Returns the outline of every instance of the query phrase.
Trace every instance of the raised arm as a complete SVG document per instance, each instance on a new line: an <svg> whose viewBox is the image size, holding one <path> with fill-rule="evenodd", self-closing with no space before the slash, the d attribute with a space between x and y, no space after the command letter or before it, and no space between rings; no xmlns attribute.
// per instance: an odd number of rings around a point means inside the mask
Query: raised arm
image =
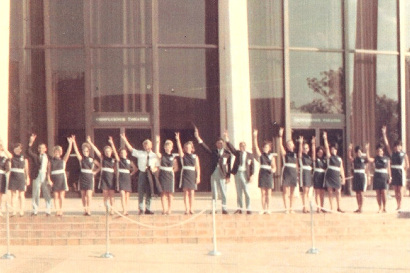
<svg viewBox="0 0 410 273"><path fill-rule="evenodd" d="M298 156L300 160L302 158L303 150L304 137L302 136L300 136L298 140L299 144L299 147Z"/></svg>
<svg viewBox="0 0 410 273"><path fill-rule="evenodd" d="M87 141L90 145L96 154L100 159L102 159L102 155L100 151L98 149L93 143L90 136L87 136Z"/></svg>
<svg viewBox="0 0 410 273"><path fill-rule="evenodd" d="M232 145L233 144L229 142L229 137L227 129L224 133L224 139L226 144L226 148L232 153L233 153L236 157L239 152L239 151L235 149L236 148Z"/></svg>
<svg viewBox="0 0 410 273"><path fill-rule="evenodd" d="M11 159L12 158L12 154L8 151L7 147L4 146L6 145L4 145L2 140L0 137L0 144L3 148L3 150L7 158Z"/></svg>
<svg viewBox="0 0 410 273"><path fill-rule="evenodd" d="M76 142L75 135L72 135L73 146L76 156L79 161L82 161L82 158L81 153L80 153Z"/></svg>
<svg viewBox="0 0 410 273"><path fill-rule="evenodd" d="M387 136L387 127L384 125L382 128L382 132L384 143L386 147L386 149L387 151L390 156L392 155L392 151L390 146L389 143Z"/></svg>
<svg viewBox="0 0 410 273"><path fill-rule="evenodd" d="M279 146L281 155L284 156L286 153L286 151L283 144L283 138L284 128L281 127L279 130Z"/></svg>
<svg viewBox="0 0 410 273"><path fill-rule="evenodd" d="M73 141L72 137L68 137L67 140L69 144L66 152L63 158L64 162L67 162L71 153L73 145Z"/></svg>
<svg viewBox="0 0 410 273"><path fill-rule="evenodd" d="M259 162L259 159L261 155L261 154L258 144L258 130L254 129L253 134L253 143L255 154L257 155L257 159Z"/></svg>
<svg viewBox="0 0 410 273"><path fill-rule="evenodd" d="M129 151L130 152L134 151L133 150L133 148L129 142L125 134L126 133L121 133L123 134L120 134L121 139L123 140L125 145Z"/></svg>
<svg viewBox="0 0 410 273"><path fill-rule="evenodd" d="M181 158L185 155L184 154L181 143L180 138L180 133L178 132L176 132L175 135L176 142L178 150L178 153L181 159L183 159Z"/></svg>
<svg viewBox="0 0 410 273"><path fill-rule="evenodd" d="M312 155L312 159L315 163L316 157L316 141L315 136L313 136L311 141Z"/></svg>
<svg viewBox="0 0 410 273"><path fill-rule="evenodd" d="M368 143L365 144L364 152L366 155L367 161L370 163L372 163L376 160L370 156L370 149L369 151L370 144Z"/></svg>
<svg viewBox="0 0 410 273"><path fill-rule="evenodd" d="M353 145L351 142L348 147L348 151L347 155L348 153L348 158L350 162L353 162L354 161L353 152Z"/></svg>
<svg viewBox="0 0 410 273"><path fill-rule="evenodd" d="M108 141L112 148L113 153L116 160L118 163L120 160L120 159L117 151L112 137L110 136L109 135Z"/></svg>
<svg viewBox="0 0 410 273"><path fill-rule="evenodd" d="M328 141L327 136L327 132L323 132L323 136L325 151L327 159L328 157L329 159L331 155Z"/></svg>
<svg viewBox="0 0 410 273"><path fill-rule="evenodd" d="M159 159L160 157L161 159L162 155L160 152L160 137L161 136L157 135L155 137L155 147L154 151Z"/></svg>
<svg viewBox="0 0 410 273"><path fill-rule="evenodd" d="M28 155L34 159L37 159L38 156L37 155L33 150L33 145L37 137L37 135L35 134L31 134L30 138L29 139L29 143L27 149L27 151Z"/></svg>
<svg viewBox="0 0 410 273"><path fill-rule="evenodd" d="M207 153L212 154L212 152L210 148L205 144L199 134L199 131L197 127L195 127L194 131L194 135L201 147L204 148L204 149Z"/></svg>

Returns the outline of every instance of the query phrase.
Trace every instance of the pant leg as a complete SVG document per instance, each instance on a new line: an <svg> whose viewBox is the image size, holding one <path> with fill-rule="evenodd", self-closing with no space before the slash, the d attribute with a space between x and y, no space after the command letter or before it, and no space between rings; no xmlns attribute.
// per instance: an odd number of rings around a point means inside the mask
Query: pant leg
<svg viewBox="0 0 410 273"><path fill-rule="evenodd" d="M51 195L50 188L46 181L43 181L41 184L41 190L43 194L44 200L45 198L46 208L46 213L50 214L51 212L51 203L52 205L51 198L52 200Z"/></svg>
<svg viewBox="0 0 410 273"><path fill-rule="evenodd" d="M211 187L212 195L212 199L216 201L217 199L217 177L216 177L217 175L215 171L214 172L211 176Z"/></svg>
<svg viewBox="0 0 410 273"><path fill-rule="evenodd" d="M33 213L35 213L35 215L38 211L40 195L40 191L41 185L40 177L37 177L37 178L33 180L32 191L32 203Z"/></svg>
<svg viewBox="0 0 410 273"><path fill-rule="evenodd" d="M242 186L242 190L244 193L245 197L246 209L249 210L250 208L250 197L249 192L248 181L246 180L246 176L244 172L243 174Z"/></svg>
<svg viewBox="0 0 410 273"><path fill-rule="evenodd" d="M242 181L241 183L243 172L238 172L235 176L235 183L237 195L237 204L238 208L242 208L243 206L242 189Z"/></svg>
<svg viewBox="0 0 410 273"><path fill-rule="evenodd" d="M144 196L145 192L145 189L146 175L144 172L140 172L138 178L138 200L139 210L144 210L143 201Z"/></svg>
<svg viewBox="0 0 410 273"><path fill-rule="evenodd" d="M225 210L226 210L226 201L227 203L226 194L226 179L222 178L220 178L218 182L219 188L221 194L222 204L222 209Z"/></svg>
<svg viewBox="0 0 410 273"><path fill-rule="evenodd" d="M146 210L150 210L150 207L152 195L153 194L152 190L153 188L148 178L148 175L147 178L145 181L145 196L146 194L145 200L145 204Z"/></svg>

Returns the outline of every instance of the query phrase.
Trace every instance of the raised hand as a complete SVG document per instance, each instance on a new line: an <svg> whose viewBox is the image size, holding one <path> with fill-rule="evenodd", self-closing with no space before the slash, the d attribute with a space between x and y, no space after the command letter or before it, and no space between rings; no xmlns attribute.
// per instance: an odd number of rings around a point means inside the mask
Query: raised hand
<svg viewBox="0 0 410 273"><path fill-rule="evenodd" d="M258 131L259 130L255 129L253 131L253 136L256 136L254 137L258 136Z"/></svg>
<svg viewBox="0 0 410 273"><path fill-rule="evenodd" d="M385 135L386 135L387 131L387 128L385 124L383 127L382 125L382 134Z"/></svg>
<svg viewBox="0 0 410 273"><path fill-rule="evenodd" d="M298 142L301 143L305 142L304 141L304 137L303 136L299 136Z"/></svg>
<svg viewBox="0 0 410 273"><path fill-rule="evenodd" d="M180 133L179 132L175 132L175 139L179 141L180 139Z"/></svg>
<svg viewBox="0 0 410 273"><path fill-rule="evenodd" d="M348 150L352 150L353 148L353 144L351 142L348 147Z"/></svg>
<svg viewBox="0 0 410 273"><path fill-rule="evenodd" d="M86 140L88 143L92 143L91 137L89 136L87 136Z"/></svg>
<svg viewBox="0 0 410 273"><path fill-rule="evenodd" d="M283 137L284 129L282 126L279 130L279 137Z"/></svg>
<svg viewBox="0 0 410 273"><path fill-rule="evenodd" d="M33 133L33 135L32 133L29 139L29 143L30 145L33 144L36 139L37 135Z"/></svg>
<svg viewBox="0 0 410 273"><path fill-rule="evenodd" d="M323 139L326 140L327 140L327 133L325 130L323 133Z"/></svg>
<svg viewBox="0 0 410 273"><path fill-rule="evenodd" d="M194 130L194 134L195 138L198 138L196 139L200 138L199 133L199 131L197 127L195 125Z"/></svg>
<svg viewBox="0 0 410 273"><path fill-rule="evenodd" d="M109 136L108 139L108 143L112 145L114 143L113 140L112 136Z"/></svg>
<svg viewBox="0 0 410 273"><path fill-rule="evenodd" d="M311 140L311 144L314 145L316 144L316 140L314 135Z"/></svg>

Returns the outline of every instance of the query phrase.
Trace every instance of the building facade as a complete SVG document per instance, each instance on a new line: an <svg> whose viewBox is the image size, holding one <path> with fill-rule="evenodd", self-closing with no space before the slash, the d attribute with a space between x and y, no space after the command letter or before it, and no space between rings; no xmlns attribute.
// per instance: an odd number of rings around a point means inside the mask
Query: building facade
<svg viewBox="0 0 410 273"><path fill-rule="evenodd" d="M104 146L109 135L120 145L119 133L126 133L135 147L140 147L143 140L159 134L162 140L174 138L174 132L180 131L183 141L193 139L193 125L197 126L204 139L210 146L227 128L235 145L244 140L250 145L252 127L260 130L260 141L272 138L275 144L279 126L285 126L287 140L303 135L309 140L313 135L319 139L323 131L327 131L331 140L339 143L341 156L345 156L347 143L363 144L369 141L373 150L380 139L382 126L387 124L390 140L401 138L406 146L410 145L410 129L405 125L410 118L408 107L410 96L410 0L308 0L27 0L15 1L10 2L10 54L8 103L4 106L8 111L8 142L27 142L29 133L36 132L42 142L65 145L65 137L74 133L81 142L89 134L99 147ZM203 169L203 180L210 176L209 159L198 149ZM199 190L210 191L209 183L201 183Z"/></svg>

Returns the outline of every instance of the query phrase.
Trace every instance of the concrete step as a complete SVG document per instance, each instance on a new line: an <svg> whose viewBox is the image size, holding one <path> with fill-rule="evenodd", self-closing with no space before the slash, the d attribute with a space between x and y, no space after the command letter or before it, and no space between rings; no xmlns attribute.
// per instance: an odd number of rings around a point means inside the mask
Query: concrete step
<svg viewBox="0 0 410 273"><path fill-rule="evenodd" d="M166 216L158 215L130 215L127 219L117 215L109 216L109 231L110 243L115 244L187 243L212 243L212 215L205 214L190 216L177 214ZM106 243L106 217L100 214L89 217L77 215L67 215L60 217L40 215L36 217L27 216L10 218L10 236L12 245L89 245ZM294 214L274 213L270 215L220 215L216 215L216 230L218 242L264 242L307 241L311 240L311 218L309 214L298 213ZM389 213L385 214L369 213L359 214L347 213L343 214L335 213L319 214L313 213L315 240L320 241L337 240L382 240L406 238L410 229L410 213ZM4 216L0 220L0 245L6 245L6 222Z"/></svg>

